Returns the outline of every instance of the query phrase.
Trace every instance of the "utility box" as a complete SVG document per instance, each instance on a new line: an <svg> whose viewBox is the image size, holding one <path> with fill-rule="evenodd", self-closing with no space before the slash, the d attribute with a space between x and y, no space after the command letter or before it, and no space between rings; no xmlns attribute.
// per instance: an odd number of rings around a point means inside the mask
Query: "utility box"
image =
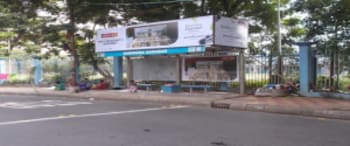
<svg viewBox="0 0 350 146"><path fill-rule="evenodd" d="M181 90L181 89L180 85L170 84L168 85L163 85L161 88L162 92L165 93L174 93L182 91Z"/></svg>

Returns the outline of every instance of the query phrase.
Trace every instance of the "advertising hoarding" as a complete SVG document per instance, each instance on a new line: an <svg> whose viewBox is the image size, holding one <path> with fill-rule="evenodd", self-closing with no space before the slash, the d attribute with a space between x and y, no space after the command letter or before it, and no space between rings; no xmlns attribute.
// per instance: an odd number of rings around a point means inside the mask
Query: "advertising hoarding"
<svg viewBox="0 0 350 146"><path fill-rule="evenodd" d="M249 25L247 20L242 19L238 19L236 20L231 18L219 16L216 16L215 21L215 39L214 41L215 45L222 46L231 47L244 48L248 48L248 27Z"/></svg>
<svg viewBox="0 0 350 146"><path fill-rule="evenodd" d="M205 16L201 17L198 17L178 20L144 24L119 28L99 30L98 29L95 44L96 42L96 52L122 51L139 50L153 49L166 48L172 48L190 46L208 46L212 45L213 41L213 16Z"/></svg>
<svg viewBox="0 0 350 146"><path fill-rule="evenodd" d="M125 28L121 27L123 28L114 28L104 29L98 30L95 39L95 46L96 52L108 52L113 51L124 48L126 41L126 36L125 38L126 33L125 32Z"/></svg>
<svg viewBox="0 0 350 146"><path fill-rule="evenodd" d="M136 81L175 81L176 79L176 75L177 71L175 66L174 68L174 64L176 64L176 58L160 57L145 57L147 58L138 59L134 59L132 60L133 66L132 64L133 72L133 79Z"/></svg>
<svg viewBox="0 0 350 146"><path fill-rule="evenodd" d="M197 17L177 20L152 23L136 25L118 28L113 28L98 30L95 40L96 48L96 52L110 52L142 50L189 47L202 46L208 47L212 45L239 48L248 48L248 21L241 19L236 20L231 18L219 16L203 16L201 17Z"/></svg>
<svg viewBox="0 0 350 146"><path fill-rule="evenodd" d="M221 57L197 57L185 58L183 59L182 72L182 80L185 81L204 81L215 82L220 81L224 82L236 80L237 78L237 61L236 56L223 56Z"/></svg>

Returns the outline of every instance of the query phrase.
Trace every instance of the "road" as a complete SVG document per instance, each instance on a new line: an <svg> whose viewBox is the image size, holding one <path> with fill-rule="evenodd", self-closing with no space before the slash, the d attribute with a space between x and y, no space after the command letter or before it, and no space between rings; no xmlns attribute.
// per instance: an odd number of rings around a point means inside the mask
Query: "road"
<svg viewBox="0 0 350 146"><path fill-rule="evenodd" d="M285 115L239 111L235 111L185 106L151 104L147 103L136 103L116 101L58 98L7 96L0 96L0 146L350 146L350 122L346 121Z"/></svg>

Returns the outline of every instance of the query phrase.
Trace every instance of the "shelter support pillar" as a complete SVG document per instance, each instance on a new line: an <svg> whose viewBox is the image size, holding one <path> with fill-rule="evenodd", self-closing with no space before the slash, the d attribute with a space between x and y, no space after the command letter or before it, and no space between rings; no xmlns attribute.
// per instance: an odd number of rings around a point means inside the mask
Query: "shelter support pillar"
<svg viewBox="0 0 350 146"><path fill-rule="evenodd" d="M296 44L299 46L299 52L300 62L299 67L300 89L300 93L303 95L308 95L309 92L311 87L315 85L316 79L316 61L317 63L316 57L314 57L313 53L310 47L311 45L311 43L307 42L301 42Z"/></svg>
<svg viewBox="0 0 350 146"><path fill-rule="evenodd" d="M181 56L177 55L176 58L176 84L180 84L181 82Z"/></svg>
<svg viewBox="0 0 350 146"><path fill-rule="evenodd" d="M39 85L40 82L42 78L42 67L41 60L38 58L33 58L34 70L34 83L35 85Z"/></svg>
<svg viewBox="0 0 350 146"><path fill-rule="evenodd" d="M243 95L245 94L245 65L244 50L240 50L239 55L239 79L240 87L239 85L240 89L240 94Z"/></svg>
<svg viewBox="0 0 350 146"><path fill-rule="evenodd" d="M118 89L120 89L122 85L123 77L123 58L121 57L113 57L113 71L114 75L113 80L113 88Z"/></svg>
<svg viewBox="0 0 350 146"><path fill-rule="evenodd" d="M127 63L127 82L128 80L127 85L129 86L130 81L133 80L133 66L132 59L130 57L126 57Z"/></svg>

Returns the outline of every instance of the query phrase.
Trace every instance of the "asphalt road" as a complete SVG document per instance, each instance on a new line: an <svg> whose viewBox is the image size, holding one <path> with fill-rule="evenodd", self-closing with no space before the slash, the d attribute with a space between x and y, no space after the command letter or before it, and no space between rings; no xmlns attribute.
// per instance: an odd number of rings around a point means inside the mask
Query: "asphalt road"
<svg viewBox="0 0 350 146"><path fill-rule="evenodd" d="M135 103L103 100L99 101L80 99L82 100L63 98L25 97L18 97L0 96L0 146L350 146L350 122L346 121L283 115L276 114L223 110L198 107L175 106L140 103Z"/></svg>

